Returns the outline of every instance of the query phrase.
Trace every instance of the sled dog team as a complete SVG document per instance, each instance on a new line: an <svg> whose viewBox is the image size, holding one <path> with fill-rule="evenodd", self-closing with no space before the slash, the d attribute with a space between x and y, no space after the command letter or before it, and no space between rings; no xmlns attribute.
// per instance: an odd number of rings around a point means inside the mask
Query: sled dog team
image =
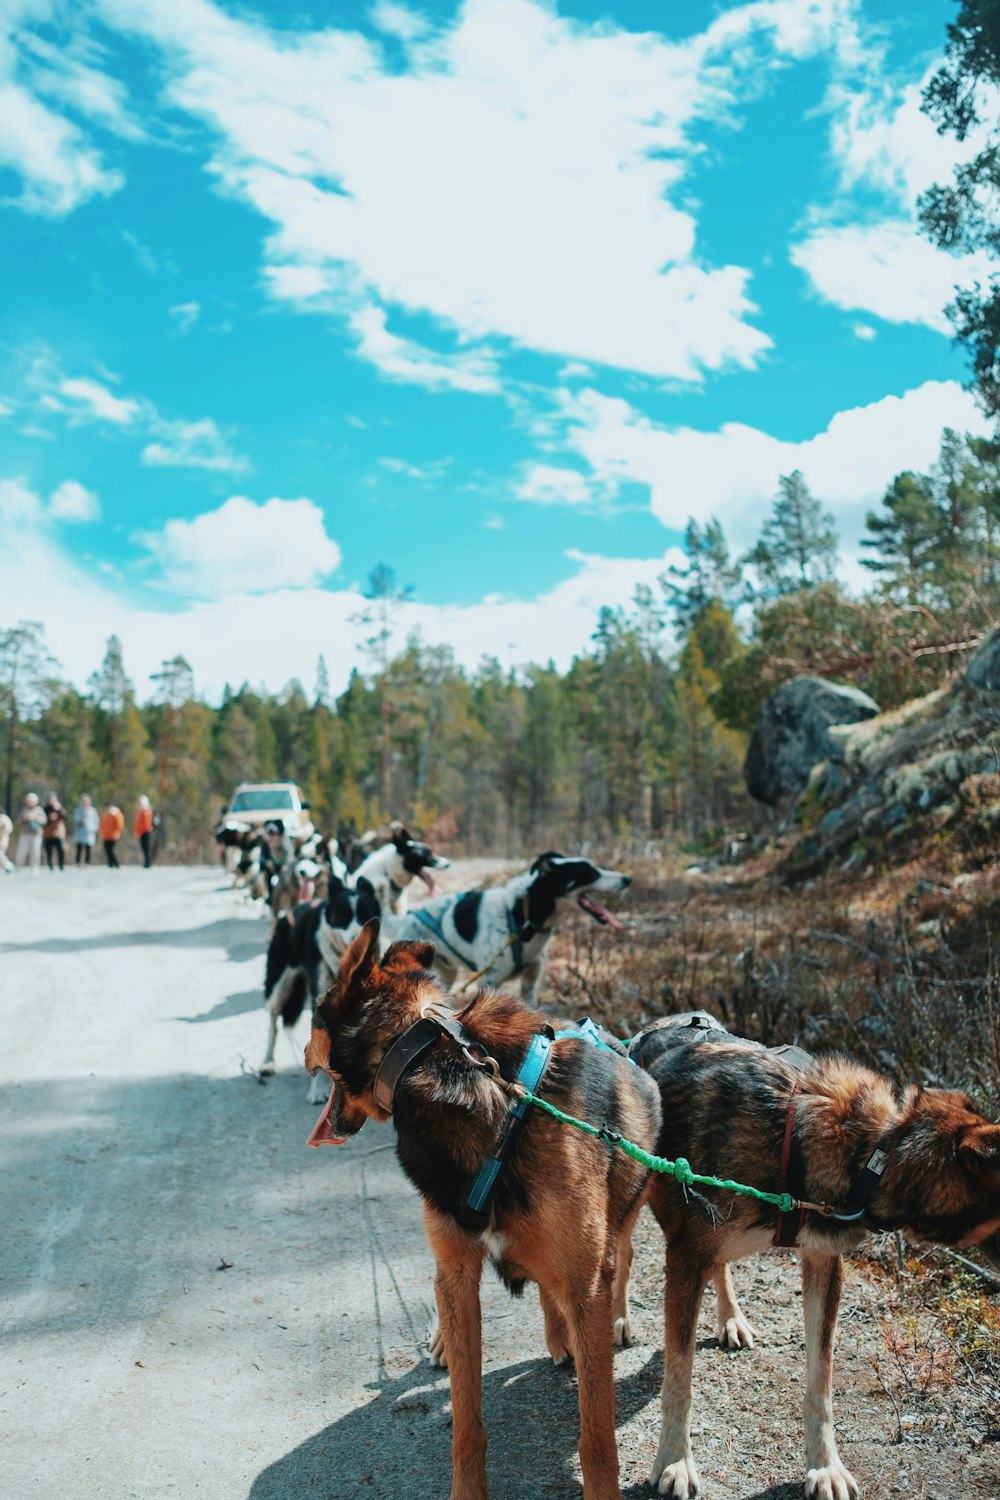
<svg viewBox="0 0 1000 1500"><path fill-rule="evenodd" d="M449 1369L452 1401L452 1500L486 1500L486 1437L481 1414L482 1345L479 1284L486 1261L515 1295L531 1280L539 1286L547 1350L556 1363L574 1361L578 1382L583 1500L619 1500L613 1372L613 1347L631 1342L628 1296L632 1230L642 1205L650 1206L666 1240L665 1357L659 1446L650 1478L657 1493L686 1500L700 1492L689 1421L695 1330L706 1283L716 1288L719 1343L752 1348L753 1333L736 1300L729 1264L773 1246L797 1248L801 1264L807 1369L804 1403L807 1498L851 1500L859 1488L837 1453L832 1407L832 1357L845 1254L871 1231L902 1230L919 1242L978 1249L1000 1266L1000 1132L962 1092L904 1087L841 1057L811 1057L795 1048L770 1049L731 1035L706 1011L662 1018L624 1045L587 1021L566 1027L534 1009L552 930L574 904L605 926L622 927L595 895L625 890L629 876L550 851L502 886L440 897L408 911L408 885L448 862L398 827L351 875L330 874L324 897L294 904L275 924L267 957L266 1000L271 1032L261 1077L272 1073L278 1019L292 1025L309 1002L313 1011L305 1065L326 1101L308 1144L343 1144L369 1120L394 1122L400 1166L423 1197L425 1226L436 1264L437 1325L430 1357ZM716 1187L691 1188L650 1170L646 1154L688 1161L694 1170L784 1196L780 1206ZM472 971L472 985L450 996L447 990L462 971ZM547 1113L543 1105L591 1126L588 1133ZM492 987L520 977L521 998Z"/></svg>

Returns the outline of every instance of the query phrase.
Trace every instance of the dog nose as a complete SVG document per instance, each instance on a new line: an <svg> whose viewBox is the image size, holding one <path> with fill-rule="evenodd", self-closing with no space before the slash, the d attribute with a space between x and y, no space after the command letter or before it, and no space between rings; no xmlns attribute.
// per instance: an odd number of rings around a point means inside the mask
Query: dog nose
<svg viewBox="0 0 1000 1500"><path fill-rule="evenodd" d="M632 877L625 875L622 878L622 888L625 889L629 887L632 882Z"/></svg>

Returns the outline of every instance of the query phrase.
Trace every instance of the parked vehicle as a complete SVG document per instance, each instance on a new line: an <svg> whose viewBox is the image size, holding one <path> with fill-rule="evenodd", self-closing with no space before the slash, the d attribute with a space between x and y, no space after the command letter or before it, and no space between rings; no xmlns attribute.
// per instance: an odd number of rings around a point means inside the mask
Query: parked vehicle
<svg viewBox="0 0 1000 1500"><path fill-rule="evenodd" d="M272 819L280 820L287 831L295 835L308 835L312 828L309 812L309 804L298 785L291 782L241 783L235 790L223 813L223 822L235 822L257 827Z"/></svg>

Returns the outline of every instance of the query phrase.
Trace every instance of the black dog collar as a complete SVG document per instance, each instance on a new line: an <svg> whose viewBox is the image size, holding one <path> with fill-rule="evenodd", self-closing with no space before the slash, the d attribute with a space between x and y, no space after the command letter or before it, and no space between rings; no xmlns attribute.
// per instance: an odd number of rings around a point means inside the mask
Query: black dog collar
<svg viewBox="0 0 1000 1500"><path fill-rule="evenodd" d="M440 1007L427 1007L424 1014L395 1040L385 1053L377 1071L373 1085L373 1094L379 1107L391 1114L394 1093L401 1079L418 1060L443 1035L448 1035L463 1051L468 1061L480 1067L484 1066L485 1049L463 1026L455 1014Z"/></svg>

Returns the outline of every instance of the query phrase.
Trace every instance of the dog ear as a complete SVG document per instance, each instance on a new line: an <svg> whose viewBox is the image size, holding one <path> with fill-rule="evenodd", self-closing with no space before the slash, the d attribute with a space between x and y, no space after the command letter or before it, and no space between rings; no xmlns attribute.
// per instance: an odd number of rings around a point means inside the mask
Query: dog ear
<svg viewBox="0 0 1000 1500"><path fill-rule="evenodd" d="M539 874L551 870L554 861L559 860L565 857L556 851L546 851L537 856L531 867L531 874Z"/></svg>
<svg viewBox="0 0 1000 1500"><path fill-rule="evenodd" d="M964 1134L959 1145L959 1159L968 1170L985 1169L1000 1171L1000 1124L984 1124L970 1127Z"/></svg>
<svg viewBox="0 0 1000 1500"><path fill-rule="evenodd" d="M397 850L401 850L413 841L405 826L398 822L394 822L391 826L392 841Z"/></svg>
<svg viewBox="0 0 1000 1500"><path fill-rule="evenodd" d="M354 985L368 977L377 959L380 924L378 917L372 917L363 927L347 948L342 958L338 978L340 993L346 995Z"/></svg>
<svg viewBox="0 0 1000 1500"><path fill-rule="evenodd" d="M390 946L383 959L383 968L397 967L426 970L431 968L436 952L435 945L429 941L408 940L396 942Z"/></svg>

